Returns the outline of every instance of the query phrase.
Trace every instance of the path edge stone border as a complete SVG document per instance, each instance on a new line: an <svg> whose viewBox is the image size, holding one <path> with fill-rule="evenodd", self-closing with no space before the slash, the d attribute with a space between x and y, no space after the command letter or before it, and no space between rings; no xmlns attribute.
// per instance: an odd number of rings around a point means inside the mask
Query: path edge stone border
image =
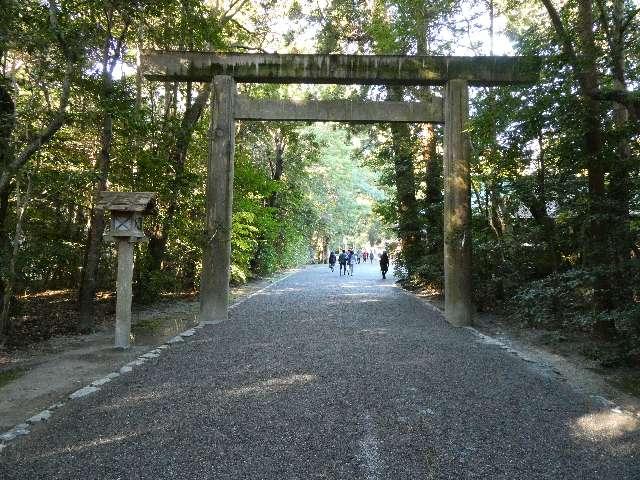
<svg viewBox="0 0 640 480"><path fill-rule="evenodd" d="M69 401L76 401L100 391L102 387L114 379L132 372L137 367L144 365L149 360L159 358L163 351L177 344L184 343L186 338L190 338L194 336L209 323L202 322L190 328L167 340L158 346L140 355L135 359L123 365L116 371L112 372L69 394L66 400L59 402L32 416L23 422L0 434L0 453L5 449L16 439L31 434L31 426L41 423L46 423L52 416L56 410L62 407ZM239 299L229 306L230 310L292 276L306 267L302 266L289 271L279 278L259 289Z"/></svg>
<svg viewBox="0 0 640 480"><path fill-rule="evenodd" d="M562 374L554 367L532 359L525 353L495 338L483 333L471 326L456 327L450 324L452 328L462 328L471 332L476 337L479 342L489 345L493 345L520 359L525 362L530 363L534 363L538 366L551 371L562 378ZM613 413L625 415L637 420L640 416L640 412L634 412L626 409L607 398L602 395L594 394L585 394L591 401ZM398 289L403 293L417 300L435 312L441 315L443 321L446 321L443 310L439 308L431 302L408 290L396 283L394 287Z"/></svg>

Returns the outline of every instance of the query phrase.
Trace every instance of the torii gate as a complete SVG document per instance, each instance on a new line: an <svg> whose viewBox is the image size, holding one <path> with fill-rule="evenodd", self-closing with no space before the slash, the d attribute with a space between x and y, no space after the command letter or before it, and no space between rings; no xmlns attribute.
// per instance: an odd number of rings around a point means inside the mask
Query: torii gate
<svg viewBox="0 0 640 480"><path fill-rule="evenodd" d="M445 124L444 196L444 239L445 317L453 325L464 326L472 324L470 167L470 144L465 130L468 119L468 86L490 86L536 82L539 69L539 59L528 57L476 57L341 55L255 54L172 51L168 52L149 51L141 55L140 71L150 80L212 82L213 94L209 135L208 166L206 193L206 244L204 249L200 296L200 322L204 324L220 323L228 318L231 242L231 220L233 195L235 120L291 120L357 122L416 122ZM236 95L236 82L259 83L364 84L412 85L445 85L445 96L428 102L374 102L362 103L339 101L296 103L277 100L256 100Z"/></svg>

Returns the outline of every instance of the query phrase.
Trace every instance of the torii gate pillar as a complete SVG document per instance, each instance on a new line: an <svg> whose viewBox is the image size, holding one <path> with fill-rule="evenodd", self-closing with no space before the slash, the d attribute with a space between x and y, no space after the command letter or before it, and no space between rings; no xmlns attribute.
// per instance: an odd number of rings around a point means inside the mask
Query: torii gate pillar
<svg viewBox="0 0 640 480"><path fill-rule="evenodd" d="M445 285L445 317L452 324L458 326L467 326L472 324L473 307L472 302L471 266L472 252L471 234L470 175L470 141L467 130L468 114L468 82L461 79L451 79L446 83L445 102L445 113L444 206L444 263Z"/></svg>
<svg viewBox="0 0 640 480"><path fill-rule="evenodd" d="M233 189L234 171L235 118L234 114L236 93L234 77L226 75L218 75L213 77L212 88L212 99L210 108L211 120L209 132L207 180L206 189L206 224L200 294L200 311L199 320L201 324L215 324L228 320L230 268Z"/></svg>

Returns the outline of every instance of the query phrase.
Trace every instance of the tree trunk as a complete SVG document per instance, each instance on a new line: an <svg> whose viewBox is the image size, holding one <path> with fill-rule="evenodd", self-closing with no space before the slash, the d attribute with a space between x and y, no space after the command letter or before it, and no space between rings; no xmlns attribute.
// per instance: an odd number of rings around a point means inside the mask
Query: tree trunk
<svg viewBox="0 0 640 480"><path fill-rule="evenodd" d="M602 157L603 137L601 115L598 67L598 51L596 47L594 32L593 0L581 0L577 2L578 12L577 31L579 39L577 49L562 20L561 16L551 0L541 0L549 14L564 54L574 72L579 84L579 93L582 100L583 150L588 177L588 216L584 233L584 247L583 251L584 265L593 270L596 278L594 284L594 307L599 310L609 310L612 306L612 287L608 273L613 260L609 247L609 234L617 229L616 220L612 222L607 201L605 185L605 175L607 168ZM597 330L606 335L613 333L613 323L606 321L607 325L597 325Z"/></svg>
<svg viewBox="0 0 640 480"><path fill-rule="evenodd" d="M433 124L425 124L421 127L423 131L422 154L424 164L425 186L425 226L427 234L426 249L430 254L443 253L444 246L443 239L443 169L442 158L437 152L437 135ZM415 19L416 31L416 55L429 55L429 44L430 20L428 12L429 7L425 2L417 6ZM429 101L434 97L430 87L422 87L419 93L420 101L425 102ZM439 262L440 267L443 262Z"/></svg>
<svg viewBox="0 0 640 480"><path fill-rule="evenodd" d="M495 235L496 239L500 242L503 237L505 229L505 225L502 213L503 207L503 200L498 189L499 185L494 178L491 178L486 185L488 201L487 218L488 223Z"/></svg>
<svg viewBox="0 0 640 480"><path fill-rule="evenodd" d="M22 224L25 211L30 198L31 183L29 178L24 198L22 197L19 186L16 190L16 205L17 215L13 245L9 259L9 267L7 273L6 280L3 286L2 301L0 304L0 347L4 346L10 331L11 326L9 320L14 291L16 274L16 264L19 252L23 239L23 235Z"/></svg>
<svg viewBox="0 0 640 480"><path fill-rule="evenodd" d="M91 212L91 217L84 259L84 263L79 291L79 328L81 332L88 332L92 330L94 325L94 301L97 288L100 253L105 223L104 211L93 208ZM113 81L110 73L107 68L107 59L106 57L103 72L102 95L105 105L102 121L101 140L101 147L95 168L98 178L96 186L93 204L95 204L99 194L107 189L107 181L110 163L110 153L113 135L113 120L110 105L113 93Z"/></svg>
<svg viewBox="0 0 640 480"><path fill-rule="evenodd" d="M562 259L556 236L556 223L554 219L548 215L547 208L546 183L546 159L542 133L540 131L538 136L539 154L539 166L536 177L535 200L528 206L534 218L541 227L547 247L548 254L551 260L552 271L557 271L561 265Z"/></svg>
<svg viewBox="0 0 640 480"><path fill-rule="evenodd" d="M4 240L6 237L6 221L8 213L9 201L10 194L11 192L11 188L6 188L0 195L0 245L4 245ZM0 250L1 253L4 250Z"/></svg>
<svg viewBox="0 0 640 480"><path fill-rule="evenodd" d="M178 210L178 201L184 193L184 169L189 146L197 123L201 117L209 99L211 89L210 84L206 84L198 94L194 102L188 104L176 136L174 147L169 156L175 172L171 188L171 196L166 214L161 224L150 237L148 251L151 258L150 270L159 270L166 255L166 250L169 238L169 231Z"/></svg>
<svg viewBox="0 0 640 480"><path fill-rule="evenodd" d="M281 128L278 128L274 137L274 159L272 164L270 161L272 180L278 182L281 180L284 169L284 160L285 142L283 132ZM273 191L267 202L267 206L274 208L276 208L278 203L278 191Z"/></svg>
<svg viewBox="0 0 640 480"><path fill-rule="evenodd" d="M425 164L425 202L427 238L427 248L429 253L434 254L443 251L443 195L442 190L443 186L442 181L443 168L441 156L437 152L437 137L433 123L424 125L425 140L423 147L423 156Z"/></svg>
<svg viewBox="0 0 640 480"><path fill-rule="evenodd" d="M13 151L11 137L15 124L15 106L9 90L7 86L8 79L0 78L0 171L4 172L12 161L13 157ZM7 249L5 227L8 210L8 203L10 192L10 184L5 188L0 191L0 256Z"/></svg>
<svg viewBox="0 0 640 480"><path fill-rule="evenodd" d="M613 217L617 227L611 237L613 244L613 251L616 267L616 271L612 280L616 287L612 292L613 296L612 301L614 307L629 303L632 298L632 292L625 272L633 243L633 239L630 231L630 189L631 155L628 136L625 132L629 122L629 113L625 104L615 103L613 116L617 135L616 158L612 165L609 186ZM624 21L624 0L615 0L613 5L610 50L614 80L614 90L621 92L626 91L625 64L624 60L625 50L623 25Z"/></svg>
<svg viewBox="0 0 640 480"><path fill-rule="evenodd" d="M588 0L580 0L578 6L578 28L582 53L582 66L580 79L583 110L584 149L585 161L588 173L588 216L584 242L584 260L587 267L594 269L596 276L594 298L596 308L604 311L611 307L609 278L605 271L610 266L609 242L608 238L611 227L608 213L605 185L605 176L606 168L601 157L603 147L600 102L593 99L598 86L597 53L593 31L594 25L592 2Z"/></svg>
<svg viewBox="0 0 640 480"><path fill-rule="evenodd" d="M411 136L407 124L396 123L391 125L392 147L392 153L394 165L398 214L399 236L402 242L402 249L408 275L412 274L421 255L420 238L420 223L418 217L418 208L415 191L415 181ZM398 87L389 87L389 100L397 101L402 99L402 89Z"/></svg>

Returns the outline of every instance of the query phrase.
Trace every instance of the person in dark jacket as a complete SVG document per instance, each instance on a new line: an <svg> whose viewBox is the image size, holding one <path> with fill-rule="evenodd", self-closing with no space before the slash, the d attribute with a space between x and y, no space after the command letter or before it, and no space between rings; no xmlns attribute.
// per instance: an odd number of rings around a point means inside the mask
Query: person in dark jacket
<svg viewBox="0 0 640 480"><path fill-rule="evenodd" d="M329 257L329 267L332 272L334 271L334 269L336 261L336 256L334 252L332 250Z"/></svg>
<svg viewBox="0 0 640 480"><path fill-rule="evenodd" d="M344 249L343 249L338 258L339 266L340 276L348 274L347 273L347 256Z"/></svg>
<svg viewBox="0 0 640 480"><path fill-rule="evenodd" d="M381 271L383 280L384 279L386 279L386 274L388 270L389 266L389 258L387 253L385 249L382 254L379 261Z"/></svg>

